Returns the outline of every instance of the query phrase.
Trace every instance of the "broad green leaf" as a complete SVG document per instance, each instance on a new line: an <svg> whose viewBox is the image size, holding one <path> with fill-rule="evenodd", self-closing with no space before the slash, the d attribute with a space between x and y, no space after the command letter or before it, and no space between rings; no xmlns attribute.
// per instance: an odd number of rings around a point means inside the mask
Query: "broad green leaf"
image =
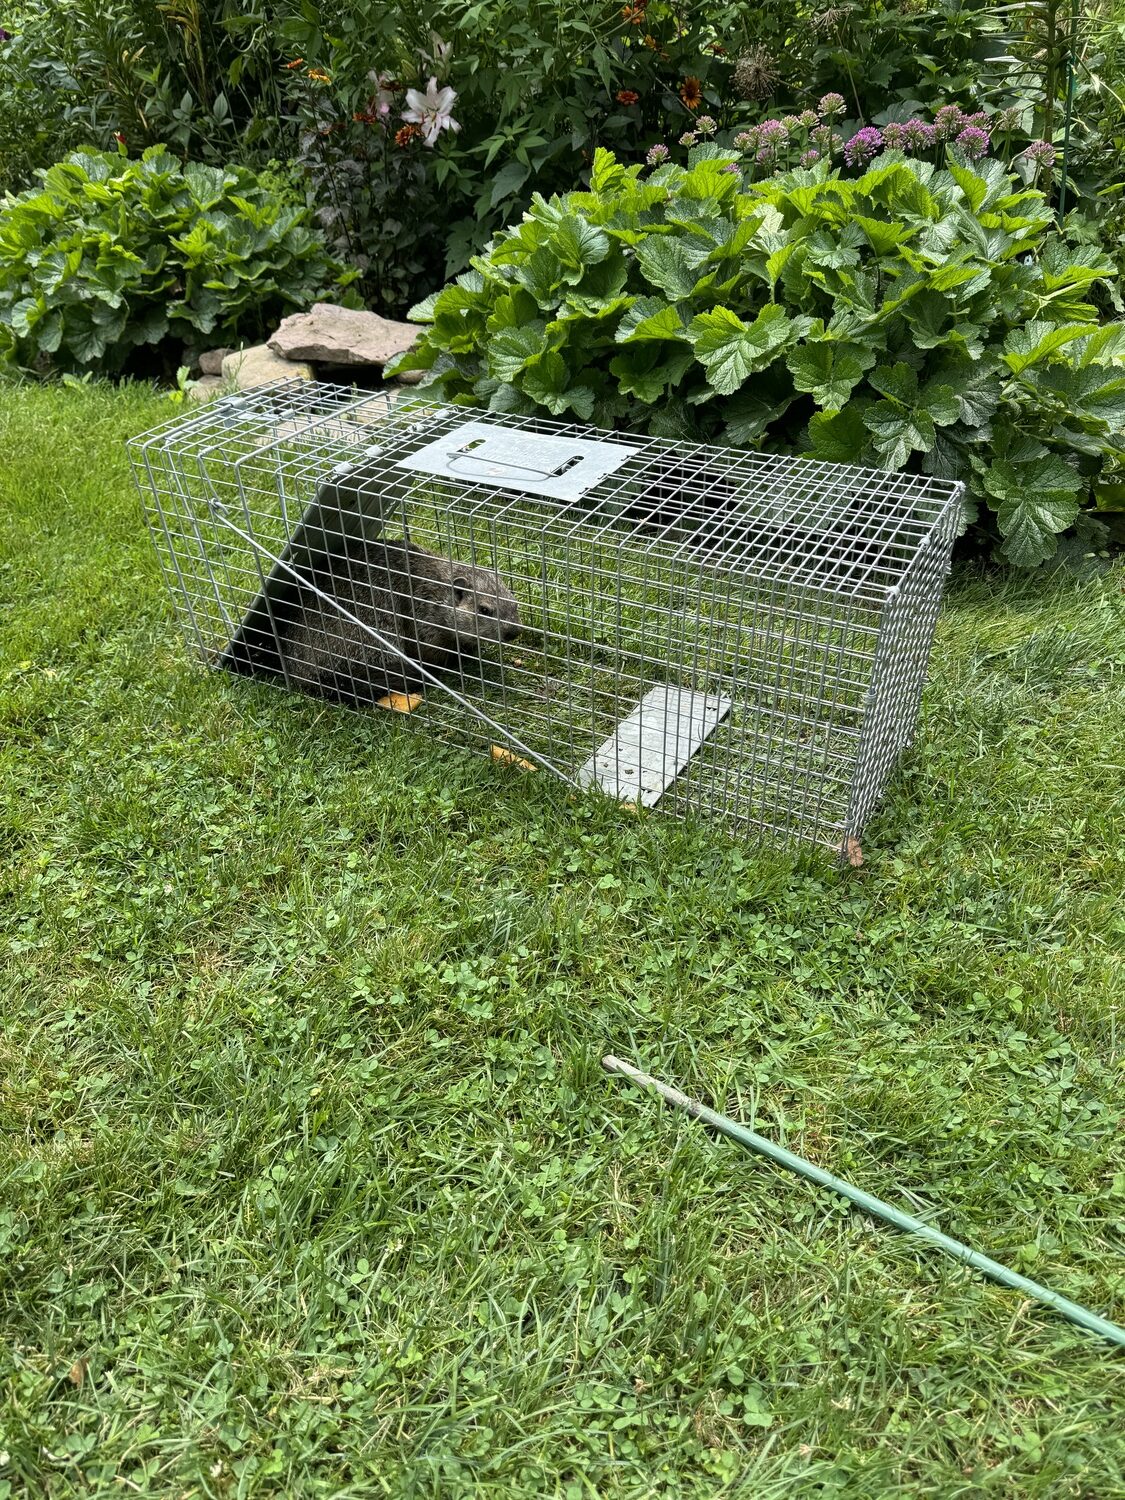
<svg viewBox="0 0 1125 1500"><path fill-rule="evenodd" d="M952 325L957 317L954 305L939 293L932 290L920 290L904 305L904 315L910 327L915 347L922 349L931 349L949 342L952 336Z"/></svg>
<svg viewBox="0 0 1125 1500"><path fill-rule="evenodd" d="M726 421L722 434L724 442L737 447L750 447L757 446L770 424L785 414L795 398L779 389L780 382L771 382L769 374L764 374L745 387L732 398L724 403L723 410Z"/></svg>
<svg viewBox="0 0 1125 1500"><path fill-rule="evenodd" d="M1085 288L1099 280L1111 278L1117 273L1114 263L1100 247L1092 245L1070 245L1055 234L1043 242L1038 259L1045 289L1050 292L1056 292L1066 287Z"/></svg>
<svg viewBox="0 0 1125 1500"><path fill-rule="evenodd" d="M646 280L674 301L690 295L698 279L699 251L689 254L687 246L680 241L668 237L652 236L638 247L636 259Z"/></svg>
<svg viewBox="0 0 1125 1500"><path fill-rule="evenodd" d="M811 456L824 461L851 464L862 464L869 460L870 433L864 423L864 403L852 402L839 413L817 412L810 420L808 426L808 451Z"/></svg>
<svg viewBox="0 0 1125 1500"><path fill-rule="evenodd" d="M1092 332L1071 352L1082 366L1093 364L1112 365L1125 362L1125 323L1118 322L1103 325Z"/></svg>
<svg viewBox="0 0 1125 1500"><path fill-rule="evenodd" d="M100 360L106 352L107 342L101 330L91 323L68 327L64 339L65 345L79 363L92 364Z"/></svg>
<svg viewBox="0 0 1125 1500"><path fill-rule="evenodd" d="M515 266L515 278L530 294L540 308L552 308L557 304L560 285L568 278L560 261L552 249L546 245L537 247L521 264Z"/></svg>
<svg viewBox="0 0 1125 1500"><path fill-rule="evenodd" d="M912 236L916 231L906 224L896 220L885 220L873 218L863 215L856 215L853 221L866 237L871 246L879 256L886 255Z"/></svg>
<svg viewBox="0 0 1125 1500"><path fill-rule="evenodd" d="M666 340L679 338L684 332L683 318L678 308L658 298L638 297L622 318L616 333L616 342L621 343L645 340Z"/></svg>
<svg viewBox="0 0 1125 1500"><path fill-rule="evenodd" d="M985 200L988 190L988 184L977 172L967 165L957 161L951 153L948 162L948 170L964 194L974 215L978 212Z"/></svg>
<svg viewBox="0 0 1125 1500"><path fill-rule="evenodd" d="M540 319L520 327L503 330L490 339L487 346L487 356L489 371L495 378L508 381L514 380L531 362L543 356L548 347L545 326Z"/></svg>
<svg viewBox="0 0 1125 1500"><path fill-rule="evenodd" d="M587 267L592 266L605 259L609 252L611 242L603 230L594 226L577 214L569 214L561 219L551 235L549 242L562 268L565 279L571 282L579 281Z"/></svg>
<svg viewBox="0 0 1125 1500"><path fill-rule="evenodd" d="M934 381L930 381L922 388L917 409L925 411L936 426L946 426L957 422L960 417L960 407L953 387Z"/></svg>
<svg viewBox="0 0 1125 1500"><path fill-rule="evenodd" d="M1052 354L1066 345L1089 334L1089 326L1082 324L1057 324L1036 320L1013 330L1005 340L1002 358L1012 372L1018 375L1031 366L1047 359Z"/></svg>
<svg viewBox="0 0 1125 1500"><path fill-rule="evenodd" d="M995 503L998 525L1004 540L1002 551L1017 566L1032 567L1054 554L1056 534L1072 524L1079 510L1077 497L1083 485L1079 474L1057 454L1050 453L1044 445L1025 435L1008 431L1000 434L994 449L998 456L982 471L981 486Z"/></svg>
<svg viewBox="0 0 1125 1500"><path fill-rule="evenodd" d="M1100 365L1078 367L1056 366L1031 372L1035 388L1057 399L1072 418L1084 419L1119 432L1125 429L1125 374Z"/></svg>
<svg viewBox="0 0 1125 1500"><path fill-rule="evenodd" d="M607 149L598 147L595 151L591 175L591 187L597 193L608 193L612 190L620 187L626 175L626 168L618 163L614 155Z"/></svg>
<svg viewBox="0 0 1125 1500"><path fill-rule="evenodd" d="M705 368L709 384L718 395L729 395L739 388L752 372L766 367L793 336L793 325L783 307L773 303L763 306L753 324L747 325L726 307L720 307L698 315L693 319L688 331L696 356Z"/></svg>
<svg viewBox="0 0 1125 1500"><path fill-rule="evenodd" d="M855 387L863 377L864 366L857 354L847 346L828 342L803 344L791 350L787 357L787 365L797 390L811 394L818 407L830 410L839 410L847 403Z"/></svg>
<svg viewBox="0 0 1125 1500"><path fill-rule="evenodd" d="M21 298L13 304L4 319L19 338L28 336L45 312L45 307L36 296Z"/></svg>
<svg viewBox="0 0 1125 1500"><path fill-rule="evenodd" d="M414 304L407 313L407 319L414 322L429 323L433 321L435 304L441 295L441 290L431 293L419 302Z"/></svg>
<svg viewBox="0 0 1125 1500"><path fill-rule="evenodd" d="M806 242L807 261L813 265L835 270L858 265L860 261L860 251L866 239L859 227L849 223L841 232L835 234L822 230L811 235Z"/></svg>
<svg viewBox="0 0 1125 1500"><path fill-rule="evenodd" d="M535 320L538 312L538 307L534 299L526 289L516 286L511 291L496 298L486 325L486 331L491 335L505 328L519 328Z"/></svg>
<svg viewBox="0 0 1125 1500"><path fill-rule="evenodd" d="M871 433L873 445L880 460L885 467L895 470L903 467L913 452L929 452L934 445L936 435L934 423L928 412L921 408L906 410L890 402L879 402L864 411L863 422Z"/></svg>
<svg viewBox="0 0 1125 1500"><path fill-rule="evenodd" d="M1076 520L1079 508L1077 501L1054 492L1042 493L1032 492L1019 499L1001 502L996 509L998 527L1004 539L1001 550L1011 562L1020 567L1033 567L1052 556L1057 548L1056 537Z"/></svg>
<svg viewBox="0 0 1125 1500"><path fill-rule="evenodd" d="M574 410L584 421L589 418L593 410L594 394L590 387L572 382L566 362L557 351L550 351L524 372L519 382L521 390L538 404L545 407L558 417L568 410Z"/></svg>
<svg viewBox="0 0 1125 1500"><path fill-rule="evenodd" d="M652 343L632 347L615 357L609 364L610 373L617 378L620 390L650 404L661 398L669 386L676 387L693 362L693 352L685 344L673 347Z"/></svg>
<svg viewBox="0 0 1125 1500"><path fill-rule="evenodd" d="M917 398L918 388L918 372L902 361L892 366L878 366L868 377L869 385L891 400L912 407Z"/></svg>

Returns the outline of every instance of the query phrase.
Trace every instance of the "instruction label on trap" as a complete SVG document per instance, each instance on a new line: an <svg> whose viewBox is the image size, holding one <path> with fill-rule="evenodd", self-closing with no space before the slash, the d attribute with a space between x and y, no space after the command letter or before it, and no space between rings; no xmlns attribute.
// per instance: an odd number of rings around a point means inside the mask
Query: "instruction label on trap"
<svg viewBox="0 0 1125 1500"><path fill-rule="evenodd" d="M567 501L577 500L639 452L637 447L621 443L562 437L472 420L460 425L405 458L396 460L397 467L471 485L505 488Z"/></svg>
<svg viewBox="0 0 1125 1500"><path fill-rule="evenodd" d="M578 772L576 779L583 786L598 785L612 797L653 806L731 709L731 699L690 690L661 686L652 689Z"/></svg>

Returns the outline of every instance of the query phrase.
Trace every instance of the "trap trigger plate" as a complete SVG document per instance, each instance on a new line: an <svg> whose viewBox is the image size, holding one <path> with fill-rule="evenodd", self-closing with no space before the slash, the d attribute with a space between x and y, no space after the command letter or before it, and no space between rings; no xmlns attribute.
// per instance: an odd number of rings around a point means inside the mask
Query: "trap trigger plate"
<svg viewBox="0 0 1125 1500"><path fill-rule="evenodd" d="M660 685L649 692L577 773L576 781L583 786L598 785L612 797L653 807L687 764L730 711L732 704L727 697Z"/></svg>

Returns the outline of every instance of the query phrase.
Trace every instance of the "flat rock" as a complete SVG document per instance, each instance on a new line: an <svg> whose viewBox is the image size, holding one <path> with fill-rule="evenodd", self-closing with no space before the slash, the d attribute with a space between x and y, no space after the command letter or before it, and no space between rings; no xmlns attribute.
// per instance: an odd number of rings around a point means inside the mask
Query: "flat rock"
<svg viewBox="0 0 1125 1500"><path fill-rule="evenodd" d="M384 365L391 359L413 346L422 330L416 325L389 320L371 312L317 303L308 312L295 314L285 318L268 342L269 349L288 360L314 360L337 365Z"/></svg>
<svg viewBox="0 0 1125 1500"><path fill-rule="evenodd" d="M286 379L313 380L314 372L310 365L285 359L264 344L228 354L222 361L222 379L243 390Z"/></svg>
<svg viewBox="0 0 1125 1500"><path fill-rule="evenodd" d="M232 352L227 346L204 352L199 355L199 366L203 374L207 376L216 376L221 375L223 362L227 355Z"/></svg>
<svg viewBox="0 0 1125 1500"><path fill-rule="evenodd" d="M202 403L218 395L224 390L226 383L221 374L206 374L190 384L187 391L189 401Z"/></svg>

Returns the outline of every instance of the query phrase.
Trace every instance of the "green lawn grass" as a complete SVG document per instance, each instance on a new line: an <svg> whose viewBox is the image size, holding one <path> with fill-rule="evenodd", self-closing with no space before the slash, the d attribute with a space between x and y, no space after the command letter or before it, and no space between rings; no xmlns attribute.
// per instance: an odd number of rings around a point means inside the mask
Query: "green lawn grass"
<svg viewBox="0 0 1125 1500"><path fill-rule="evenodd" d="M940 628L924 726L855 870L763 853L715 828L629 814L552 782L431 744L386 714L366 717L194 668L176 637L121 445L170 409L148 391L92 388L0 391L0 787L3 973L0 1021L0 1495L411 1496L1125 1496L1125 1355L773 1169L600 1072L599 1055L612 1049L1104 1314L1125 1322L1121 780L1125 751L1125 609L1119 572L1091 580L957 577Z"/></svg>

